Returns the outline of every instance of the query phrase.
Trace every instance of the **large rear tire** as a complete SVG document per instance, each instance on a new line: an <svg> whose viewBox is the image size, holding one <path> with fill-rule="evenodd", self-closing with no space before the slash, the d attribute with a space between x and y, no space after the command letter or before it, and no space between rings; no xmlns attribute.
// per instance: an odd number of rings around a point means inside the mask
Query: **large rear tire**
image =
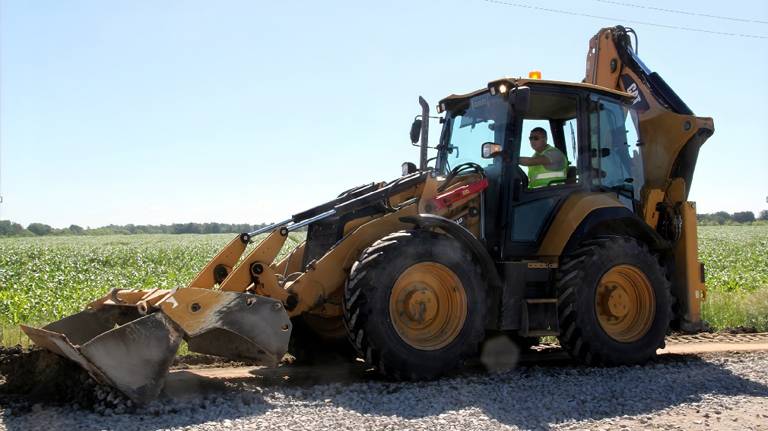
<svg viewBox="0 0 768 431"><path fill-rule="evenodd" d="M577 250L563 258L557 275L558 311L560 322L560 344L576 359L583 363L593 365L625 365L642 363L653 357L657 349L664 346L664 339L672 317L670 287L664 271L657 259L644 245L630 237L600 237L582 243Z"/></svg>
<svg viewBox="0 0 768 431"><path fill-rule="evenodd" d="M418 380L435 378L460 366L463 360L478 353L478 347L484 336L486 305L485 284L478 265L472 255L456 240L448 236L425 230L412 230L390 234L366 249L352 267L344 295L344 320L352 343L367 363L377 368L380 373L396 379Z"/></svg>

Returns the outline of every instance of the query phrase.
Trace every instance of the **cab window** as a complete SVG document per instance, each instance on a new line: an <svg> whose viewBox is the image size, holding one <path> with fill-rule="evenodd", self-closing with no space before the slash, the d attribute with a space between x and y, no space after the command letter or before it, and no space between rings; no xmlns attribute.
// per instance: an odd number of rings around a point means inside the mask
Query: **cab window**
<svg viewBox="0 0 768 431"><path fill-rule="evenodd" d="M576 167L578 120L577 111L578 105L577 98L572 95L553 93L538 93L531 96L531 107L526 113L522 123L520 150L520 157L534 157L536 152L533 142L529 139L533 130L541 127L546 133L546 144L556 149L565 160L566 171L565 175L557 175L553 173L553 180L543 182L539 181L530 189L577 183L579 179ZM536 171L529 166L521 165L520 167L529 178L529 186L531 179L531 173ZM553 165L547 165L547 169L553 169Z"/></svg>
<svg viewBox="0 0 768 431"><path fill-rule="evenodd" d="M592 171L592 183L620 191L624 190L632 197L639 200L639 194L643 184L643 168L638 136L633 115L622 104L606 99L596 99L596 108L590 114L590 164Z"/></svg>
<svg viewBox="0 0 768 431"><path fill-rule="evenodd" d="M494 162L494 159L483 159L482 154L482 144L488 142L499 144L503 143L510 111L509 104L499 96L494 96L484 93L471 98L448 116L443 139L444 150L441 154L440 164L446 172L457 165L470 162L475 163L485 168Z"/></svg>

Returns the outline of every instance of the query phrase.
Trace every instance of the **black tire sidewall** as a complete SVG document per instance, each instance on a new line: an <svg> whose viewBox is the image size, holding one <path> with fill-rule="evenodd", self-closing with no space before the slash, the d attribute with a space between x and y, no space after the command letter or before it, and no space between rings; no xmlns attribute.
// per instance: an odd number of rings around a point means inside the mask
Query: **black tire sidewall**
<svg viewBox="0 0 768 431"><path fill-rule="evenodd" d="M632 364L641 362L652 356L663 341L671 319L671 304L667 280L654 255L631 239L606 241L605 247L601 247L592 260L592 264L583 269L581 292L576 297L576 306L578 310L592 310L592 312L579 312L576 318L577 326L582 332L584 339L589 343L592 353L598 355L606 364ZM648 278L654 295L655 308L653 320L647 332L639 339L633 342L620 342L609 336L603 329L598 320L595 308L595 295L601 279L610 269L619 265L630 265L637 268Z"/></svg>
<svg viewBox="0 0 768 431"><path fill-rule="evenodd" d="M477 347L484 334L484 321L486 312L484 285L477 266L468 251L457 241L445 235L427 231L409 231L410 236L397 238L399 245L387 249L379 256L377 264L369 268L362 281L367 301L364 307L367 315L364 329L370 346L379 353L381 360L386 364L414 378L431 378L455 367L460 360L477 352ZM398 278L410 267L421 262L432 262L440 264L453 271L462 284L466 296L467 312L464 324L455 339L445 346L435 350L422 350L409 345L397 332L391 319L389 307L392 289Z"/></svg>

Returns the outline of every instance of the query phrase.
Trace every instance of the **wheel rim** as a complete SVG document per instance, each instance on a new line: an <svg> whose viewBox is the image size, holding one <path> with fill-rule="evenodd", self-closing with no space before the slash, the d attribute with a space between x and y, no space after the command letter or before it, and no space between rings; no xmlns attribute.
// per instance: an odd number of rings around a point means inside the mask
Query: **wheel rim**
<svg viewBox="0 0 768 431"><path fill-rule="evenodd" d="M465 291L461 282L453 271L441 264L432 262L423 262L411 266L398 277L392 289L389 305L390 318L397 333L408 345L421 350L437 350L451 343L458 335L464 325L467 315L467 300Z"/></svg>
<svg viewBox="0 0 768 431"><path fill-rule="evenodd" d="M595 307L598 320L600 325L607 335L620 342L635 342L647 333L655 317L655 296L651 285L648 279L642 271L632 265L618 265L606 272L600 280L595 297Z"/></svg>

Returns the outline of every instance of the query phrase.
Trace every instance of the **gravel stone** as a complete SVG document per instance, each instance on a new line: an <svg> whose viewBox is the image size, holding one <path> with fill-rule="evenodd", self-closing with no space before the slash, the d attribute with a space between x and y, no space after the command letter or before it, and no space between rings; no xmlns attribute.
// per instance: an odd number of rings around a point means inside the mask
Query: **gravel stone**
<svg viewBox="0 0 768 431"><path fill-rule="evenodd" d="M189 393L171 398L160 399L141 407L135 407L116 393L104 388L97 395L101 402L88 411L74 405L40 404L25 408L6 405L0 399L0 430L102 429L135 430L165 429L176 430L250 430L254 429L307 430L363 430L368 429L407 430L515 430L519 429L606 430L642 429L697 430L711 429L768 430L768 351L694 356L666 355L643 367L588 368L574 365L560 366L527 366L499 373L470 373L437 381L412 383L380 381L343 382L309 386L274 385L259 387L253 382L229 384L226 391L211 393Z"/></svg>

